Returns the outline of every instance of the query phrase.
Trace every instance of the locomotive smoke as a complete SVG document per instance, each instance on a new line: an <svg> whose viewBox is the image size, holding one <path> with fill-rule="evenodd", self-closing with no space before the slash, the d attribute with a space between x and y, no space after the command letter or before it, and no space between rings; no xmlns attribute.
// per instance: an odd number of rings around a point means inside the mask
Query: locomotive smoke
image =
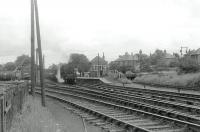
<svg viewBox="0 0 200 132"><path fill-rule="evenodd" d="M61 83L65 81L61 78L60 70L60 66L61 67L59 63L57 72L56 77L58 82Z"/></svg>

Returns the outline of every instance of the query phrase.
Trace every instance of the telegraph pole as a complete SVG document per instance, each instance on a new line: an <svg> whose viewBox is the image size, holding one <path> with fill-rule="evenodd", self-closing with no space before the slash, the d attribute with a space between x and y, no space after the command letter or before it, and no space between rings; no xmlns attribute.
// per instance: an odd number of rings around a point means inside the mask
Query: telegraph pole
<svg viewBox="0 0 200 132"><path fill-rule="evenodd" d="M39 75L38 70L39 72L38 63L38 47L36 50L36 68L35 72L36 70L35 77L35 81L37 85L38 83Z"/></svg>
<svg viewBox="0 0 200 132"><path fill-rule="evenodd" d="M140 49L139 53L139 57L140 69L140 73L141 71L141 66L142 68L141 64L142 56L141 57L142 53L142 50Z"/></svg>
<svg viewBox="0 0 200 132"><path fill-rule="evenodd" d="M98 55L98 70L97 75L99 78L99 52Z"/></svg>
<svg viewBox="0 0 200 132"><path fill-rule="evenodd" d="M43 54L43 68L45 72L45 56Z"/></svg>
<svg viewBox="0 0 200 132"><path fill-rule="evenodd" d="M34 32L35 34L34 27L34 2L35 1L31 0L31 93L33 96L34 98L35 96L35 41L34 36L35 38Z"/></svg>
<svg viewBox="0 0 200 132"><path fill-rule="evenodd" d="M45 95L44 82L44 78L43 63L42 52L41 43L40 28L39 23L38 8L37 4L37 0L35 0L35 13L36 23L37 37L38 49L39 55L39 59L40 75L40 80L41 90L42 106L45 106L46 105L45 100Z"/></svg>
<svg viewBox="0 0 200 132"><path fill-rule="evenodd" d="M180 49L181 57L183 56L183 49L186 49L185 53L186 52L187 54L188 50L188 47L182 47L181 45L181 51Z"/></svg>

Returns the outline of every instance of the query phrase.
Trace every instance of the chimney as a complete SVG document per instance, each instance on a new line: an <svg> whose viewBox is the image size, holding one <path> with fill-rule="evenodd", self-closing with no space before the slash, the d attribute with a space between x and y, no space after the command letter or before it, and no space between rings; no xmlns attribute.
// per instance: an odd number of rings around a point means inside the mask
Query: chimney
<svg viewBox="0 0 200 132"><path fill-rule="evenodd" d="M140 48L139 54L142 54L142 50Z"/></svg>
<svg viewBox="0 0 200 132"><path fill-rule="evenodd" d="M103 57L102 57L105 61L104 51L103 53Z"/></svg>

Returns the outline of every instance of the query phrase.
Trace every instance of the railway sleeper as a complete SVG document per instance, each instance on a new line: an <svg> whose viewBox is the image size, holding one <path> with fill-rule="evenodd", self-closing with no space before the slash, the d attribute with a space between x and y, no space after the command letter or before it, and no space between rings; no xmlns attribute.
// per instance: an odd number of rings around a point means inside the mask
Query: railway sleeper
<svg viewBox="0 0 200 132"><path fill-rule="evenodd" d="M196 114L196 112L193 113ZM129 104L130 104L130 103L129 102ZM176 108L177 108L177 107L176 106Z"/></svg>
<svg viewBox="0 0 200 132"><path fill-rule="evenodd" d="M103 129L106 129L107 132L112 132L110 131L115 132L113 131L120 132L126 132L126 130L118 127L113 124L109 123L110 122L105 122L105 121L104 119L100 119L96 117L90 115L86 113L84 113L80 111L72 110L74 108L69 109L68 107L67 110L70 110L76 114L82 117L83 118L85 118L85 121L91 124L95 124L94 125L99 127Z"/></svg>
<svg viewBox="0 0 200 132"><path fill-rule="evenodd" d="M184 101L179 100L178 101L187 103L188 104L192 104L194 103L190 101L189 103L186 99L185 101L183 100ZM178 99L170 98L172 99L168 99L168 100L175 101ZM157 98L156 97L158 98L158 96L156 96L152 95L153 98ZM159 98L163 98L165 97L161 97ZM165 100L167 98L166 96ZM143 95L144 95L144 94L143 93Z"/></svg>
<svg viewBox="0 0 200 132"><path fill-rule="evenodd" d="M175 116L174 115L174 117L175 117Z"/></svg>

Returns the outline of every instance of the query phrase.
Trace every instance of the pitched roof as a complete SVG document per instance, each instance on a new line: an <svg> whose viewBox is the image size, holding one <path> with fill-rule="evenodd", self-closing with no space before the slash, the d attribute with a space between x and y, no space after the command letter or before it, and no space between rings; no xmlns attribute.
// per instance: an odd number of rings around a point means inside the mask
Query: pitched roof
<svg viewBox="0 0 200 132"><path fill-rule="evenodd" d="M97 56L91 60L91 63L94 65L99 65L97 64L102 65L106 65L107 64L107 60L106 62L102 57L99 57L99 64L98 61L98 56Z"/></svg>
<svg viewBox="0 0 200 132"><path fill-rule="evenodd" d="M138 56L135 54L136 55L131 55L127 53L124 54L126 55L119 56L119 58L114 61L120 61L133 60L138 60Z"/></svg>
<svg viewBox="0 0 200 132"><path fill-rule="evenodd" d="M198 49L197 50L192 52L191 55L195 55L200 54L200 48Z"/></svg>
<svg viewBox="0 0 200 132"><path fill-rule="evenodd" d="M165 56L165 58L170 59L176 58L175 57L175 56L168 53L166 53Z"/></svg>

